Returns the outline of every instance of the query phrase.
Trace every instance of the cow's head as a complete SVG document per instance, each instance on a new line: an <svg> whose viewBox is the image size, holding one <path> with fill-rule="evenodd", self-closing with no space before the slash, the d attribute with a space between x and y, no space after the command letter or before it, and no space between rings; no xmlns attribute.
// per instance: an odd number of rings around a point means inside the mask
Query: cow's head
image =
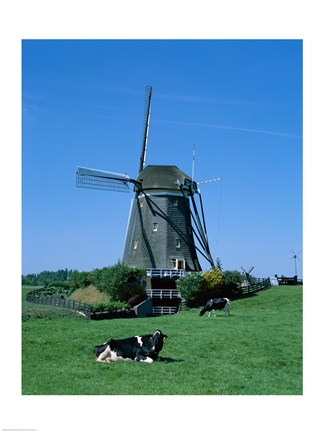
<svg viewBox="0 0 324 432"><path fill-rule="evenodd" d="M162 350L164 341L168 336L164 334L163 334L161 330L156 330L152 338L152 351L156 357L157 357L160 351Z"/></svg>
<svg viewBox="0 0 324 432"><path fill-rule="evenodd" d="M108 346L110 341L107 342L100 345L95 346L94 349L94 353L96 356L97 357L103 352L104 352L107 347Z"/></svg>
<svg viewBox="0 0 324 432"><path fill-rule="evenodd" d="M204 314L206 311L205 307L204 307L200 310L199 315L200 316L204 315Z"/></svg>

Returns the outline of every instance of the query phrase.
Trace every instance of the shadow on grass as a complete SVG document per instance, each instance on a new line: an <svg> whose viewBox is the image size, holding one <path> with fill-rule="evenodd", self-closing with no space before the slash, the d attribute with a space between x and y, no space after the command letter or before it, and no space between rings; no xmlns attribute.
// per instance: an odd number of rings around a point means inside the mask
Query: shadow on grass
<svg viewBox="0 0 324 432"><path fill-rule="evenodd" d="M168 357L160 357L159 360L159 362L171 363L178 362L182 362L185 360L181 359L176 359Z"/></svg>

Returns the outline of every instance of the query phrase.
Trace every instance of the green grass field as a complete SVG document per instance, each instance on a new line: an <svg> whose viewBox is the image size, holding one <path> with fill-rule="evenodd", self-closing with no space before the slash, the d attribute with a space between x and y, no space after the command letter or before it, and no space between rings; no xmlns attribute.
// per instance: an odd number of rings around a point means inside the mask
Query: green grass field
<svg viewBox="0 0 324 432"><path fill-rule="evenodd" d="M22 358L22 394L27 395L302 395L302 286L279 286L263 291L252 297L232 302L231 314L228 318L219 312L217 318L199 317L197 309L186 310L176 315L141 319L120 319L97 321L87 320L68 311L33 304L25 301L27 289L23 289ZM119 338L155 332L159 328L169 336L161 353L162 361L151 364L134 362L96 363L93 353L93 346L104 342L110 337Z"/></svg>

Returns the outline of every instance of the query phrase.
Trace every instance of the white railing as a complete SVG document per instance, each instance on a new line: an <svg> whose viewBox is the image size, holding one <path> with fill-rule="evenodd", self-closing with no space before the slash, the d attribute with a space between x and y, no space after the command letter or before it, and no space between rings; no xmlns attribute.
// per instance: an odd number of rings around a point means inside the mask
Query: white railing
<svg viewBox="0 0 324 432"><path fill-rule="evenodd" d="M174 306L155 306L157 307L153 307L153 315L171 315L176 313L178 308Z"/></svg>
<svg viewBox="0 0 324 432"><path fill-rule="evenodd" d="M184 271L186 270L170 269L160 269L150 268L152 269L147 269L147 276L150 277L169 278L178 278L183 277L188 273Z"/></svg>
<svg viewBox="0 0 324 432"><path fill-rule="evenodd" d="M181 298L181 296L178 290L170 289L172 290L162 289L149 289L147 290L146 291L147 295L152 298L167 299Z"/></svg>

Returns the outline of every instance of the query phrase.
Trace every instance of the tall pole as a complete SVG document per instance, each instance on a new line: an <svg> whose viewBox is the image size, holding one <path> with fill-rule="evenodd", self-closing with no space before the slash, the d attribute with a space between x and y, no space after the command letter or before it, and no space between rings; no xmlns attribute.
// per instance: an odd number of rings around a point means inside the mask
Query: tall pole
<svg viewBox="0 0 324 432"><path fill-rule="evenodd" d="M295 262L295 275L297 275L297 261L296 263L297 259L297 255L294 256Z"/></svg>
<svg viewBox="0 0 324 432"><path fill-rule="evenodd" d="M195 143L193 146L193 152L192 167L192 182L194 179L194 173L195 157Z"/></svg>

